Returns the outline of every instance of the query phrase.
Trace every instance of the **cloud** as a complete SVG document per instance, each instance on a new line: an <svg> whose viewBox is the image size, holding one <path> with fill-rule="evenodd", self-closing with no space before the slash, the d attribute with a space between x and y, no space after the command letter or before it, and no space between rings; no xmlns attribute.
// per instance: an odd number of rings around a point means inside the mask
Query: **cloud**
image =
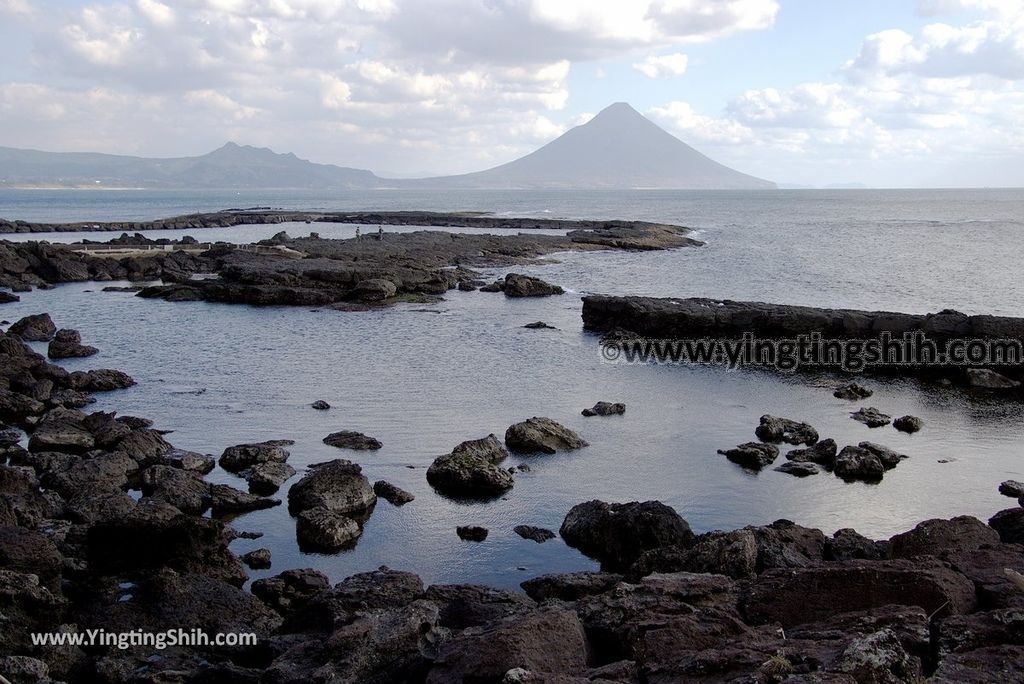
<svg viewBox="0 0 1024 684"><path fill-rule="evenodd" d="M641 62L633 64L633 68L649 78L663 78L683 75L686 71L688 64L688 57L680 52L659 56L650 55Z"/></svg>

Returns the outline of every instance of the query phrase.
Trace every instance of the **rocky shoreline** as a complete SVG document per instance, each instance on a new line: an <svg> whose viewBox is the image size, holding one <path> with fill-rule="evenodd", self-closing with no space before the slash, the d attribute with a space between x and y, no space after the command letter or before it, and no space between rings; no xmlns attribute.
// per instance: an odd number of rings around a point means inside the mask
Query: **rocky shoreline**
<svg viewBox="0 0 1024 684"><path fill-rule="evenodd" d="M47 316L16 322L0 341L0 673L13 682L495 682L654 684L664 682L1003 682L1024 677L1024 507L998 512L987 524L970 517L925 521L910 531L877 542L846 528L831 536L782 520L769 525L696 534L674 510L658 502L584 502L569 509L558 533L566 543L600 562L601 571L539 576L523 583L524 594L475 585L425 585L416 574L385 568L352 576L334 585L315 569L287 569L244 588L246 569L273 562L265 550L237 557L229 543L242 535L227 522L240 513L282 503L269 497L296 472L287 465L287 440L227 447L219 465L246 478L259 494L205 482L213 457L176 450L148 419L87 411L91 393L129 387L132 378L113 370L69 373L28 348L23 339L52 340L58 328ZM299 535L342 548L355 541L385 482L371 488L354 462L338 460L312 467L287 493ZM193 647L33 645L30 634L192 630L255 633L255 645ZM437 462L436 483L462 482L496 466L505 450L494 436L463 443ZM583 448L587 442L545 417L510 426L504 442L512 448L544 451ZM766 415L757 431L759 438L805 444L818 441L810 426ZM373 448L372 438L353 433L341 445ZM525 527L520 533L543 543L555 534Z"/></svg>

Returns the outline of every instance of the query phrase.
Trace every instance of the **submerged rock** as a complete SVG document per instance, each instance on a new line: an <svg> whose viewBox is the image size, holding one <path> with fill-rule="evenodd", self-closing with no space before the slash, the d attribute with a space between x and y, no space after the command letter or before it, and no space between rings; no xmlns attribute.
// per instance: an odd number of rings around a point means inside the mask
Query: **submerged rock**
<svg viewBox="0 0 1024 684"><path fill-rule="evenodd" d="M211 489L211 504L212 512L216 515L247 512L269 508L280 505L281 501L277 499L262 497L247 493L225 484L212 484Z"/></svg>
<svg viewBox="0 0 1024 684"><path fill-rule="evenodd" d="M805 477L819 473L818 467L813 463L796 461L789 461L775 468L774 470L800 477Z"/></svg>
<svg viewBox="0 0 1024 684"><path fill-rule="evenodd" d="M971 387L983 389L1010 389L1019 387L1021 383L989 369L979 368L968 368L966 374L968 383Z"/></svg>
<svg viewBox="0 0 1024 684"><path fill-rule="evenodd" d="M626 407L624 403L614 403L599 401L591 408L585 409L581 412L583 416L589 417L598 416L620 415L625 413Z"/></svg>
<svg viewBox="0 0 1024 684"><path fill-rule="evenodd" d="M833 439L829 438L820 441L811 447L802 449L796 449L789 451L786 455L787 460L795 462L809 462L824 466L829 469L833 467L837 451L837 444Z"/></svg>
<svg viewBox="0 0 1024 684"><path fill-rule="evenodd" d="M816 443L819 438L817 431L811 426L806 423L770 415L763 415L760 419L760 424L755 430L756 435L762 442L775 443L784 442L795 445L805 445L810 446Z"/></svg>
<svg viewBox="0 0 1024 684"><path fill-rule="evenodd" d="M867 398L873 395L872 390L862 386L855 382L838 387L832 394L837 398L848 400L857 400Z"/></svg>
<svg viewBox="0 0 1024 684"><path fill-rule="evenodd" d="M893 422L893 427L897 430L908 433L915 433L921 430L924 424L924 421L918 417L910 415L907 415L897 418Z"/></svg>
<svg viewBox="0 0 1024 684"><path fill-rule="evenodd" d="M415 496L409 492L383 480L379 480L373 484L373 490L377 496L386 500L390 503L396 506L401 506L414 500Z"/></svg>
<svg viewBox="0 0 1024 684"><path fill-rule="evenodd" d="M542 321L537 321L535 322L526 324L521 327L528 329L558 329Z"/></svg>
<svg viewBox="0 0 1024 684"><path fill-rule="evenodd" d="M748 442L727 450L718 450L719 454L725 455L729 460L746 468L758 470L774 462L779 454L778 448L772 444L768 444L756 442Z"/></svg>
<svg viewBox="0 0 1024 684"><path fill-rule="evenodd" d="M486 540L489 532L486 528L479 526L459 526L456 530L459 538L468 541L481 542Z"/></svg>
<svg viewBox="0 0 1024 684"><path fill-rule="evenodd" d="M329 403L323 400L315 400L311 405L311 407L317 410L328 410L332 407Z"/></svg>
<svg viewBox="0 0 1024 684"><path fill-rule="evenodd" d="M525 539L531 540L538 543L542 543L556 537L555 533L550 530L544 528L527 525L517 525L513 530L516 534Z"/></svg>
<svg viewBox="0 0 1024 684"><path fill-rule="evenodd" d="M573 450L589 446L587 442L571 430L546 417L533 417L510 426L505 433L505 443L511 449L524 453L537 452L552 454L560 450Z"/></svg>
<svg viewBox="0 0 1024 684"><path fill-rule="evenodd" d="M862 408L851 414L851 418L866 425L870 428L875 428L884 426L890 424L892 420L890 416L882 413L875 407Z"/></svg>
<svg viewBox="0 0 1024 684"><path fill-rule="evenodd" d="M49 358L57 360L61 359L87 357L98 353L98 348L81 344L81 335L77 330L67 329L62 329L57 331L53 339L49 344L47 354Z"/></svg>
<svg viewBox="0 0 1024 684"><path fill-rule="evenodd" d="M333 433L323 439L323 443L338 448L342 448L356 450L377 450L382 448L382 443L378 440L374 438L358 432L345 430Z"/></svg>

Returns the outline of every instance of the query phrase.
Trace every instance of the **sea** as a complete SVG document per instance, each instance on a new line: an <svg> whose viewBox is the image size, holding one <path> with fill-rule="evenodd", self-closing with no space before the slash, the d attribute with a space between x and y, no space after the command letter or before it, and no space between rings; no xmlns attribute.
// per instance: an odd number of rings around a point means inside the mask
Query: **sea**
<svg viewBox="0 0 1024 684"><path fill-rule="evenodd" d="M263 547L272 550L273 568L252 572L253 579L298 567L318 568L335 580L383 565L418 572L427 583L471 582L509 588L540 574L597 568L597 564L557 539L541 544L518 537L512 528L523 523L557 530L570 507L584 501L660 500L676 509L696 532L764 524L783 518L830 533L851 527L872 538L886 538L929 518L969 514L984 519L1017 503L996 491L1003 479L1024 479L1024 412L1019 401L911 379L855 377L875 393L861 404L835 399L831 391L848 376L672 365L626 365L603 361L596 336L582 330L580 297L589 293L713 298L921 313L948 309L1024 317L1024 281L1018 276L1024 249L1024 190L522 191L195 192L132 190L4 190L0 190L0 217L42 222L141 220L228 208L277 207L286 209L486 211L505 216L654 220L688 226L706 246L661 252L554 253L539 264L486 270L487 278L521 271L563 286L566 295L536 299L508 299L499 294L451 291L437 304L409 304L359 313L300 307L261 308L209 303L169 303L101 289L110 283L76 283L21 295L22 301L0 308L4 321L46 310L61 327L75 328L100 354L64 363L69 369L118 368L139 381L129 390L100 395L94 409L150 417L178 448L219 455L229 445L272 439L294 439L289 463L298 468L337 457L357 461L371 481L385 479L413 493L417 499L401 508L379 501L354 548L334 554L302 553L286 505L241 516L231 522L237 529L263 533L261 539L232 542L237 553ZM760 415L768 413L806 421L842 446L868 440L892 447L909 457L879 483L847 483L826 473L802 479L768 469L753 474L715 452L753 439ZM495 434L530 416L547 416L579 432L591 445L578 451L539 456L512 456L505 465L528 464L506 496L486 503L451 500L432 490L424 476L430 462L462 441ZM283 230L294 236L353 237L356 225L301 223L183 231L153 231L148 236L253 242ZM887 427L872 430L848 417L862 405L924 418L925 429L911 436ZM341 429L362 431L384 442L377 452L350 452L323 445L322 437ZM0 235L0 239L64 242L115 237L111 233ZM579 412L600 400L626 403L623 416L584 418ZM490 529L483 543L461 541L454 528L472 523ZM244 488L244 482L218 468L208 478ZM556 329L528 330L521 326L540 319ZM328 412L309 408L319 398L333 405Z"/></svg>

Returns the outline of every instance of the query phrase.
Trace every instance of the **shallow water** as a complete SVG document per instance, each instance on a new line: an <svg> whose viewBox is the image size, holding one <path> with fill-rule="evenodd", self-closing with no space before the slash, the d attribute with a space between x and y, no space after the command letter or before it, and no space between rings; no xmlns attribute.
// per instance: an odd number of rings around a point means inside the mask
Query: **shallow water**
<svg viewBox="0 0 1024 684"><path fill-rule="evenodd" d="M416 500L400 509L379 501L355 549L334 555L300 554L294 541L294 524L284 506L241 516L235 527L265 532L262 540L234 542L237 552L265 546L273 550L273 568L254 577L305 566L320 568L336 579L383 564L418 571L427 582L471 581L511 587L538 573L595 567L559 539L538 545L511 532L518 523L557 528L570 506L595 497L607 500L661 499L678 510L697 531L766 523L781 517L828 531L848 526L874 537L886 537L929 517L971 514L984 518L1015 503L995 491L1002 479L1024 479L1018 448L1024 433L1020 405L904 380L868 379L876 394L867 402L895 416L910 413L923 417L927 427L912 437L887 428L871 430L847 417L859 405L831 397L835 377L698 368L612 365L601 361L596 338L581 331L579 294L590 291L620 294L696 295L921 312L950 306L967 311L1024 315L1024 300L1013 270L1021 252L1024 194L1020 192L962 191L948 202L934 192L891 194L888 205L869 193L786 193L787 199L755 193L677 200L640 193L618 198L623 218L654 218L697 226L708 247L661 253L574 253L555 256L561 263L523 269L569 288L566 296L514 301L497 294L450 292L441 304L359 313L153 301L99 290L107 283L72 284L23 295L23 301L0 308L2 319L48 310L60 326L75 327L101 354L65 364L70 368L117 367L134 375L139 386L100 397L96 408L153 417L177 447L217 454L230 444L267 439L294 438L291 463L296 466L347 456L361 464L370 480L386 479L416 494ZM489 503L460 504L434 493L424 479L427 464L462 440L503 433L507 425L533 415L546 415L580 432L592 445L578 452L511 459L531 466L505 498ZM760 414L769 412L808 421L842 445L871 439L910 455L879 484L845 483L829 474L800 479L769 470L751 475L714 452L751 439ZM349 452L324 446L321 438L341 428L364 431L385 443L379 452ZM578 412L598 400L627 402L625 416L584 419ZM574 201L523 196L517 203L571 216ZM482 524L492 531L483 544L459 541L453 529L461 524ZM614 215L611 197L593 206L594 215ZM559 330L525 330L523 323L544 319ZM244 483L218 469L210 478L244 487ZM335 407L324 413L308 408L312 400L325 399ZM490 206L508 211L499 194ZM77 212L71 199L60 211Z"/></svg>

